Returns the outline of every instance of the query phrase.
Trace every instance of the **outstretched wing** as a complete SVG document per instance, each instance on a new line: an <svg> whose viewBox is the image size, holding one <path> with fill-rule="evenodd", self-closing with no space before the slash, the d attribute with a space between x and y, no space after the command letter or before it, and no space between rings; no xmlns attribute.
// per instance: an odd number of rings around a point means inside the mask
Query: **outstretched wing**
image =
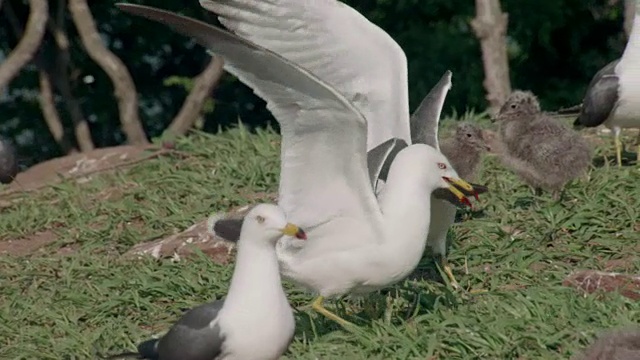
<svg viewBox="0 0 640 360"><path fill-rule="evenodd" d="M369 182L366 161L366 120L359 111L334 89L306 70L270 51L224 30L193 19L155 8L128 4L117 4L119 8L129 13L147 18L164 24L182 34L190 37L225 60L225 69L236 76L267 102L267 107L280 123L282 138L279 203L291 221L305 228L312 228L337 217L371 219L372 227L377 226L381 220L381 214Z"/></svg>
<svg viewBox="0 0 640 360"><path fill-rule="evenodd" d="M410 127L412 143L423 143L433 147L439 150L438 129L440 118L446 96L452 85L451 81L452 73L448 69L435 86L430 91L421 103L410 119Z"/></svg>
<svg viewBox="0 0 640 360"><path fill-rule="evenodd" d="M409 124L407 60L403 50L388 34L349 6L334 0L200 0L200 5L218 15L221 23L235 34L275 53L307 70L332 87L354 105L368 121L367 151L393 137L410 142Z"/></svg>

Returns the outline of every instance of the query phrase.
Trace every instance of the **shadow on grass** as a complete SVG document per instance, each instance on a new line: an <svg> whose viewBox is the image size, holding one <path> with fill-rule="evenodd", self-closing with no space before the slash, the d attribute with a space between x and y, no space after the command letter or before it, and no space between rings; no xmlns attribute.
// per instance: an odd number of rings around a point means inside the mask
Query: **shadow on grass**
<svg viewBox="0 0 640 360"><path fill-rule="evenodd" d="M616 157L614 151L613 155L601 156L596 157L592 159L592 164L595 168L612 167L612 168L617 167L617 162ZM634 152L630 152L623 150L621 158L622 162L622 166L634 166L638 165L637 160L637 154Z"/></svg>

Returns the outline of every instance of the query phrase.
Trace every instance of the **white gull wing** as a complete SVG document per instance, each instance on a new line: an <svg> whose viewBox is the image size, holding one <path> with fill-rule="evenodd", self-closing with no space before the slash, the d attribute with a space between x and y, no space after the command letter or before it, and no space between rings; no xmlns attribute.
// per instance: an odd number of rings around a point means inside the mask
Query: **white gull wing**
<svg viewBox="0 0 640 360"><path fill-rule="evenodd" d="M219 21L235 34L275 53L307 70L339 92L361 112L368 124L367 151L394 137L410 142L408 96L408 78L406 57L402 49L388 34L352 8L336 0L200 0L200 5L218 15Z"/></svg>
<svg viewBox="0 0 640 360"><path fill-rule="evenodd" d="M366 121L362 114L339 93L309 72L270 51L226 31L199 21L167 11L146 6L127 4L115 4L123 11L167 25L177 32L193 39L224 59L227 70L253 89L256 94L267 102L267 107L273 114L280 124L282 136L280 188L280 204L290 221L308 229L337 218L367 218L374 229L380 226L383 218L370 185L366 164Z"/></svg>

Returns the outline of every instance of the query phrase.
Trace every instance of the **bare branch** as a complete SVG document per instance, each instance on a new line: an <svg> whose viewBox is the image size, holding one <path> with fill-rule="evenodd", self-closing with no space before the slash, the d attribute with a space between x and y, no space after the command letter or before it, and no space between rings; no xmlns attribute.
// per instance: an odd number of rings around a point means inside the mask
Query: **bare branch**
<svg viewBox="0 0 640 360"><path fill-rule="evenodd" d="M631 33L632 28L635 15L636 0L624 0L624 21L623 25L624 29L627 39L628 39Z"/></svg>
<svg viewBox="0 0 640 360"><path fill-rule="evenodd" d="M45 121L56 142L61 148L65 154L72 153L76 151L69 143L64 133L64 128L55 105L53 90L49 76L42 68L39 72L40 88L40 94L39 101Z"/></svg>
<svg viewBox="0 0 640 360"><path fill-rule="evenodd" d="M76 139L81 152L86 152L95 149L88 123L83 114L80 104L73 94L71 87L71 80L69 74L69 68L71 67L70 44L64 25L65 5L65 0L59 0L55 21L49 21L48 26L53 36L56 46L56 51L55 66L48 70L53 76L57 88L61 94L67 110L73 122Z"/></svg>
<svg viewBox="0 0 640 360"><path fill-rule="evenodd" d="M31 61L41 42L45 32L45 26L48 16L48 7L47 0L30 0L30 14L27 23L24 35L16 47L5 61L0 66L0 89L5 88L9 83L29 61Z"/></svg>
<svg viewBox="0 0 640 360"><path fill-rule="evenodd" d="M511 91L507 53L506 40L506 35L508 20L508 15L502 12L499 0L476 0L476 18L471 21L471 25L475 33L481 44L483 62L485 74L484 86L487 92L487 99L490 105L489 112L493 115L504 102Z"/></svg>
<svg viewBox="0 0 640 360"><path fill-rule="evenodd" d="M90 11L86 0L69 0L68 7L70 11L81 40L89 56L105 71L112 81L114 86L119 109L119 113L123 131L127 137L129 143L136 144L146 144L148 141L138 114L138 103L135 85L127 69L120 59L105 47L99 34L94 20Z"/></svg>
<svg viewBox="0 0 640 360"><path fill-rule="evenodd" d="M190 129L201 114L205 102L210 93L215 87L223 73L223 59L214 55L206 68L194 79L194 84L193 88L185 100L179 112L170 125L167 130L170 133L175 136L184 134Z"/></svg>

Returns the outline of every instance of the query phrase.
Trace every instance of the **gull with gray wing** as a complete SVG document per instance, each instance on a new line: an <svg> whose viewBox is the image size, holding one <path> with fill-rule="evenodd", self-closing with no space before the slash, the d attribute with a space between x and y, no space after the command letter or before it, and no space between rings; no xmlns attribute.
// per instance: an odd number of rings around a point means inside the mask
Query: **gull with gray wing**
<svg viewBox="0 0 640 360"><path fill-rule="evenodd" d="M612 130L616 154L616 160L619 168L622 164L622 152L623 148L620 138L622 128L640 128L640 0L636 0L635 13L632 30L627 44L621 58L614 60L598 71L591 81L586 91L578 117L574 123L575 128L592 127L603 125ZM640 131L637 140L637 165L640 165Z"/></svg>
<svg viewBox="0 0 640 360"><path fill-rule="evenodd" d="M109 356L107 360L135 356L139 359L160 360L223 360L278 359L287 349L293 338L295 327L293 314L282 287L275 247L277 241L284 235L306 240L306 233L297 226L286 222L284 213L278 206L267 204L260 204L253 208L247 215L243 223L241 236L238 242L235 268L226 298L201 305L186 312L171 328L165 335L158 339L152 339L141 343L136 352Z"/></svg>
<svg viewBox="0 0 640 360"><path fill-rule="evenodd" d="M263 99L280 125L282 138L279 202L288 219L308 230L309 240L302 244L290 238L282 238L276 247L282 275L319 295L311 306L315 311L345 326L353 325L323 307L324 299L354 293L366 293L383 288L402 280L412 272L421 258L430 224L430 207L427 201L439 189L446 189L461 201L466 198L458 187L474 193L473 187L459 178L445 157L432 147L422 144L411 145L399 152L389 170L384 199L379 204L370 185L367 166L367 150L394 136L369 134L367 123L404 125L409 137L406 58L398 45L383 31L347 5L334 0L301 1L287 0L230 0L222 1L200 0L201 6L214 13L230 31L170 12L140 5L117 4L125 12L159 22L194 40L225 60L225 69L237 77Z"/></svg>

